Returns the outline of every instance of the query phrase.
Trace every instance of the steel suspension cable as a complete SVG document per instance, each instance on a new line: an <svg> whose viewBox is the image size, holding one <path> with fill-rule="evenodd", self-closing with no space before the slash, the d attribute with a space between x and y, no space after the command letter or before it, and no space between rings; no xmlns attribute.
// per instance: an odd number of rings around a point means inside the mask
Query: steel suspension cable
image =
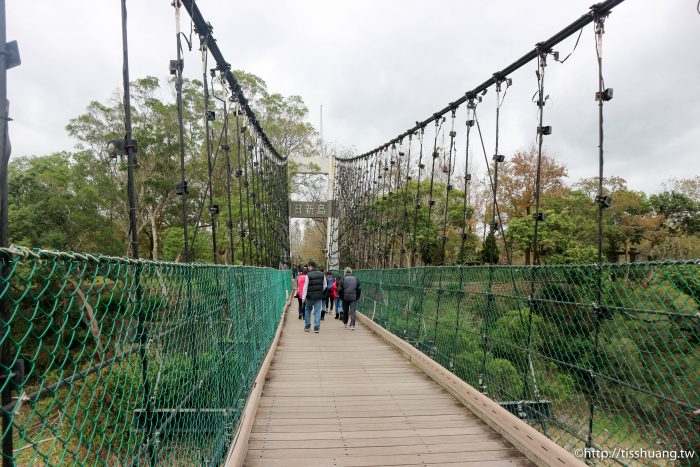
<svg viewBox="0 0 700 467"><path fill-rule="evenodd" d="M255 255L254 264L259 265L261 260L260 257L260 217L258 196L257 189L257 167L258 163L257 156L257 139L254 134L251 134L251 142L248 147L250 155L250 177L252 189L251 196L253 203L253 223L251 239L255 248Z"/></svg>
<svg viewBox="0 0 700 467"><path fill-rule="evenodd" d="M593 445L593 423L599 388L596 378L600 350L599 345L601 321L605 312L602 307L603 267L603 210L610 206L612 201L611 197L603 195L604 167L604 121L603 116L604 102L612 99L612 90L605 89L602 64L602 51L604 28L604 22L607 16L607 12L594 10L595 19L594 23L595 43L598 77L598 91L596 95L598 107L598 187L596 199L597 207L597 251L595 301L594 308L595 319L593 351L590 373L591 389L589 404L589 420L586 440L587 454Z"/></svg>
<svg viewBox="0 0 700 467"><path fill-rule="evenodd" d="M400 248L397 249L397 240L399 237L399 230L402 230L399 218L401 206L399 205L402 200L401 197L401 191L405 183L403 179L402 166L402 159L405 158L404 143L403 138L399 143L399 147L396 153L396 158L395 162L396 168L395 184L392 194L395 206L393 210L394 214L394 218L392 224L392 231L391 236L392 240L390 252L390 257L389 261L390 267L394 268L399 267L395 259L395 252L398 251L401 256Z"/></svg>
<svg viewBox="0 0 700 467"><path fill-rule="evenodd" d="M228 125L230 116L228 106L228 100L226 94L226 88L222 81L223 97L221 100L213 93L214 97L222 102L224 115L223 124L223 133L224 141L222 146L220 147L224 152L226 160L226 177L227 215L227 227L229 239L230 260L231 264L235 264L235 256L232 203L232 168L230 154L230 149L228 133ZM223 74L221 78L223 82Z"/></svg>
<svg viewBox="0 0 700 467"><path fill-rule="evenodd" d="M176 94L178 117L178 127L181 180L176 192L182 197L182 215L184 244L183 251L183 259L186 263L190 261L188 238L188 184L185 173L185 152L184 133L183 110L183 98L182 94L184 62L182 56L180 13L181 4L180 0L175 0L173 4L175 8L176 34L177 49L176 70Z"/></svg>
<svg viewBox="0 0 700 467"><path fill-rule="evenodd" d="M257 198L259 201L259 213L261 221L261 257L262 265L269 265L269 238L267 204L266 190L264 188L266 185L266 159L264 150L261 144L256 149L258 160L258 189Z"/></svg>
<svg viewBox="0 0 700 467"><path fill-rule="evenodd" d="M242 125L241 130L242 134L243 156L243 185L245 188L246 198L245 196L246 212L246 216L247 220L245 233L248 239L248 264L253 266L252 239L250 209L250 195L248 169L248 158L249 160L248 152L247 127Z"/></svg>
<svg viewBox="0 0 700 467"><path fill-rule="evenodd" d="M242 264L246 265L246 256L245 241L246 231L244 227L243 202L243 181L242 179L243 171L241 159L241 147L242 133L244 130L240 124L240 107L237 101L235 105L237 152L237 168L235 173L237 180L239 199L239 221L238 225L239 229L238 234L242 251Z"/></svg>
<svg viewBox="0 0 700 467"><path fill-rule="evenodd" d="M537 103L539 120L537 129L538 151L536 170L534 228L532 246L533 244L533 265L539 265L539 223L545 220L544 214L540 212L542 156L544 136L551 133L551 127L543 127L544 108L546 99L544 92L544 80L546 68L546 59L549 51L544 50L539 53L536 73L538 84L538 98ZM527 328L526 355L526 368L524 368L522 398L527 397L529 386L528 371L532 379L533 389L536 402L540 400L540 395L532 360L531 348L533 315L536 311L536 298L537 268L531 268L530 292L528 301L529 309ZM546 430L543 422L541 422L542 428Z"/></svg>
<svg viewBox="0 0 700 467"><path fill-rule="evenodd" d="M471 179L471 174L469 171L469 166L470 134L471 130L474 125L473 111L475 110L476 105L473 97L468 100L467 107L466 133L465 154L465 172L464 181L465 187L463 197L463 213L461 237L459 263L463 265L465 261L464 254L465 244L467 236L466 230L467 222L467 209L469 198L469 186Z"/></svg>
<svg viewBox="0 0 700 467"><path fill-rule="evenodd" d="M139 261L139 250L137 216L137 199L135 183L136 157L135 151L136 147L132 135L131 103L130 88L128 42L127 13L126 0L121 0L121 20L123 67L123 95L124 117L124 144L127 151L127 193L129 209L129 240L132 259ZM143 289L142 284L142 265L140 264L135 268L134 275L135 289L133 293L134 306L138 309L136 328L136 332L139 342L140 373L144 389L145 412L147 417L145 433L147 438L151 435L153 406L151 382L148 376L149 370L148 359L145 346L148 340L146 330L146 314L142 306ZM3 419L3 436L9 436L9 454L13 456L12 445L12 431L8 430ZM150 464L155 465L154 450L150 445L147 451ZM13 463L5 457L6 441L3 437L3 465ZM3 391L3 404L5 401L5 391Z"/></svg>
<svg viewBox="0 0 700 467"><path fill-rule="evenodd" d="M494 165L493 189L492 212L490 233L495 236L495 232L498 226L502 226L501 222L497 223L496 218L498 183L498 173L499 163L504 162L504 156L499 154L499 140L500 118L500 110L502 103L500 95L501 91L501 85L502 81L496 81L496 116L495 139L495 148L493 157ZM505 246L507 242L505 235L503 235L503 240ZM510 258L508 258L508 262L510 265ZM500 222L500 212L499 214L499 220Z"/></svg>
<svg viewBox="0 0 700 467"><path fill-rule="evenodd" d="M196 213L196 219L190 244L195 245L196 243L197 236L202 225L201 221L205 206L206 203L210 194L209 185L207 182L204 190L201 195L195 209ZM217 139L217 150L213 153L212 162L212 166L216 167L216 162L220 153L223 139L223 128L222 126Z"/></svg>
<svg viewBox="0 0 700 467"><path fill-rule="evenodd" d="M488 158L484 143L483 136L480 126L477 113L475 108L473 115L479 136L483 154L486 165L487 174L492 192L494 189L494 179L492 175L490 166L488 162ZM495 197L495 209L498 220L497 225L501 234L505 239L505 235L503 227L502 217L498 203L497 197ZM508 263L510 263L510 251L507 242L504 242L504 247L506 254Z"/></svg>
<svg viewBox="0 0 700 467"><path fill-rule="evenodd" d="M448 159L446 167L447 173L446 195L444 213L442 236L441 265L445 265L446 248L447 238L447 226L449 206L449 196L452 189L451 181L452 165L452 153L454 148L456 132L454 131L456 112L456 107L452 112L451 117L450 144L449 143Z"/></svg>
<svg viewBox="0 0 700 467"><path fill-rule="evenodd" d="M388 167L388 188L387 193L385 196L386 203L383 211L388 211L387 223L384 229L386 232L386 241L384 247L384 252L382 264L384 268L391 267L390 254L393 242L393 224L391 220L392 215L393 193L393 169L395 164L396 150L395 144L388 153L389 164ZM387 166L385 166L385 173L386 175Z"/></svg>
<svg viewBox="0 0 700 467"><path fill-rule="evenodd" d="M437 148L437 143L440 131L445 120L444 118L435 119L435 129L434 142L432 154L431 172L429 193L428 210L428 214L426 222L426 227L430 227L432 223L432 210L436 200L433 199L434 189L435 162L439 155ZM428 255L428 245L427 242L424 246L424 253L432 265L434 260L432 252Z"/></svg>
<svg viewBox="0 0 700 467"><path fill-rule="evenodd" d="M408 148L406 160L405 180L403 196L402 216L403 220L402 225L400 229L401 241L399 267L403 269L404 261L404 256L406 252L405 245L405 232L408 228L409 214L407 209L408 193L408 189L411 178L410 172L411 154L413 133L408 134Z"/></svg>
<svg viewBox="0 0 700 467"><path fill-rule="evenodd" d="M201 33L200 38L200 48L202 55L202 69L204 100L204 109L205 139L207 158L207 188L209 199L209 212L211 221L212 241L212 262L217 265L218 259L216 229L218 210L218 206L215 206L213 201L212 164L212 140L210 132L210 121L214 120L214 111L210 111L209 104L209 97L208 76L207 63L208 55L207 44L209 31L206 31L206 35Z"/></svg>
<svg viewBox="0 0 700 467"><path fill-rule="evenodd" d="M355 174L349 184L356 184L360 175L362 182L362 195L358 198L354 200L351 209L359 208L360 215L356 216L352 216L354 245L360 245L360 262L359 266L365 265L369 265L369 258L370 232L368 229L367 218L371 208L371 204L373 184L372 169L373 165L369 158L364 161L364 168L361 168L359 174ZM349 191L353 186L348 186ZM364 231L364 235L359 234Z"/></svg>
<svg viewBox="0 0 700 467"><path fill-rule="evenodd" d="M365 234L361 240L363 244L364 257L365 265L370 266L370 247L372 242L369 234L373 235L373 231L368 231L369 224L368 219L372 212L374 197L374 185L376 182L374 172L375 163L373 159L368 158L366 163L365 176L365 181L366 191L365 189L362 223L365 227Z"/></svg>
<svg viewBox="0 0 700 467"><path fill-rule="evenodd" d="M379 203L381 187L379 181L383 179L381 174L383 169L381 158L383 152L377 155L374 162L375 169L374 186L374 197L371 208L374 213L374 222L375 222L373 239L371 251L371 257L373 265L372 268L379 268L378 258L379 260L379 246L381 235L381 223L377 223L377 219L379 218L380 208Z"/></svg>
<svg viewBox="0 0 700 467"><path fill-rule="evenodd" d="M412 242L411 267L415 267L415 258L417 251L417 236L418 214L420 206L420 187L422 171L425 167L423 161L423 153L424 127L420 127L419 132L419 155L418 168L417 185L415 202L414 219Z"/></svg>

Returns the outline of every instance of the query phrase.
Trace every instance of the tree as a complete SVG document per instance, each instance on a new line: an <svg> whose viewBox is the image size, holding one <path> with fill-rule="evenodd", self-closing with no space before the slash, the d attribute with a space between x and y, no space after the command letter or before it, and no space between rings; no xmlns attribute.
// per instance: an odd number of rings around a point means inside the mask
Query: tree
<svg viewBox="0 0 700 467"><path fill-rule="evenodd" d="M566 211L557 212L549 209L546 213L546 220L539 223L538 230L538 264L545 263L561 264L566 263L591 263L595 261L597 251L591 246L587 245L576 238L576 234L579 228L570 213ZM534 243L534 223L531 217L521 217L511 221L507 233L513 245L524 251L531 247Z"/></svg>
<svg viewBox="0 0 700 467"><path fill-rule="evenodd" d="M650 233L658 229L661 225L662 220L654 215L648 199L644 193L623 189L611 193L613 204L604 213L608 221L606 225L606 239L610 247L609 252L616 258L620 247L627 263L630 259L630 250L633 245L638 245L644 239L650 237Z"/></svg>
<svg viewBox="0 0 700 467"><path fill-rule="evenodd" d="M498 194L498 203L503 217L503 221L507 226L510 220L521 217L531 217L534 212L536 203L536 189L538 149L533 145L528 150L518 151L507 161L499 167ZM564 179L567 175L567 168L560 164L551 156L543 153L541 159L540 182L540 196L555 195L564 191ZM531 246L524 245L525 263L531 264Z"/></svg>
<svg viewBox="0 0 700 467"><path fill-rule="evenodd" d="M154 97L160 89L158 78L148 77L131 82L132 112L134 137L139 143L137 178L137 233L142 234L145 228L150 227L148 234L151 258L158 259L160 226L168 222L163 218L169 205L174 203L176 196L173 189L178 179L177 110L174 104L167 104ZM66 127L70 135L78 140L78 148L88 152L95 161L104 161L103 169L92 174L101 191L110 201L110 210L124 236L128 236L128 208L125 195L126 175L125 160L110 161L105 154L106 141L123 137L123 105L116 95L105 104L94 101L89 104L86 113L72 119ZM188 154L197 150L195 140L202 138L201 126L195 117L197 83L188 83L183 87L186 98L186 117L190 128Z"/></svg>
<svg viewBox="0 0 700 467"><path fill-rule="evenodd" d="M494 233L490 232L486 237L483 243L481 254L481 261L485 263L492 264L498 264L499 258L499 251Z"/></svg>
<svg viewBox="0 0 700 467"><path fill-rule="evenodd" d="M272 144L282 156L309 156L318 154L318 148L315 144L317 133L313 125L306 120L308 116L308 109L301 97L296 95L286 97L278 93L269 93L266 82L256 75L237 69L234 73Z"/></svg>
<svg viewBox="0 0 700 467"><path fill-rule="evenodd" d="M424 264L454 264L463 257L467 260L475 257L476 236L468 229L475 210L470 206L464 207L464 192L452 187L450 193L448 202L446 185L440 182L433 182L432 209L430 207L430 180L412 181L384 196L379 195L376 200L372 200L366 212L359 213L363 220L362 227L371 238L382 259L393 257L398 265L401 248L401 235L403 231L405 263L409 265L414 245L418 256L418 260ZM461 236L463 227L465 228L464 252L461 252L462 244ZM443 230L447 239L443 250ZM445 209L447 209L447 218L445 222ZM415 246L413 236L415 231Z"/></svg>
<svg viewBox="0 0 700 467"><path fill-rule="evenodd" d="M31 247L44 248L48 247L71 251L95 251L110 255L120 254L126 237L116 228L116 223L109 210L110 200L106 198L92 178L86 175L105 169L85 152L75 153L62 152L44 156L15 158L11 160L9 167L9 218L11 242Z"/></svg>
<svg viewBox="0 0 700 467"><path fill-rule="evenodd" d="M674 191L666 192L650 196L650 201L655 211L665 217L664 222L664 226L672 233L678 235L692 235L700 232L700 203L680 192Z"/></svg>
<svg viewBox="0 0 700 467"><path fill-rule="evenodd" d="M150 244L150 257L157 260L165 249L171 258L174 238L171 231L167 239L162 237L165 230L183 225L181 198L175 194L175 186L180 180L177 106L173 101L161 99L161 84L157 78L147 77L132 82L131 96L134 137L139 143L137 178L137 226L140 242ZM270 187L274 181L269 175L262 173L262 166L248 166L249 174L232 178L231 213L228 208L226 189L228 176L226 161L228 157L233 172L250 164L248 148L242 147L241 156L243 165L239 165L236 126L244 121L230 110L224 114L222 104L228 97L222 89L217 89L210 101L210 107L218 118L210 124L212 141L212 183L213 203L219 206L218 225L225 226L223 219L232 219L234 251L230 251L229 232L221 227L218 231L219 245L217 256L240 260L243 246L239 236L241 230L250 232L252 237L260 241L255 248L257 254L267 258L273 252L263 251L266 241L281 234L269 224L272 217L265 211L258 211L258 218L248 226L248 213L260 208L262 199L269 201L271 195L263 187ZM93 181L100 187L99 192L110 202L106 210L124 236L128 234L125 161L110 161L105 154L106 141L123 137L123 110L119 95L115 95L105 103L91 102L84 114L72 119L67 127L69 134L78 140L78 147L104 166L90 173ZM196 80L184 80L182 87L186 175L189 189L188 207L189 242L196 247L201 236L209 238L213 228L208 209L208 169L204 119L203 83ZM241 71L235 71L251 105L272 143L283 156L313 152L315 129L306 120L308 110L299 96L286 97L268 93L265 82L257 76ZM224 122L228 125L230 154L221 150ZM250 196L238 196L239 191L246 194L255 190L257 194ZM169 83L170 90L176 86L172 78Z"/></svg>
<svg viewBox="0 0 700 467"><path fill-rule="evenodd" d="M591 200L596 198L598 191L599 181L598 177L591 177L582 179L575 183L574 187L586 193ZM627 189L627 183L625 179L617 176L611 176L609 177L603 177L603 193L606 194L612 193Z"/></svg>
<svg viewBox="0 0 700 467"><path fill-rule="evenodd" d="M535 205L537 165L538 152L536 146L532 146L528 149L516 152L513 156L499 167L498 193L499 205L503 213L509 218L524 216L533 214ZM543 153L541 160L540 191L542 196L552 193L560 193L564 188L564 179L567 175L567 170L565 166L560 164L550 155Z"/></svg>

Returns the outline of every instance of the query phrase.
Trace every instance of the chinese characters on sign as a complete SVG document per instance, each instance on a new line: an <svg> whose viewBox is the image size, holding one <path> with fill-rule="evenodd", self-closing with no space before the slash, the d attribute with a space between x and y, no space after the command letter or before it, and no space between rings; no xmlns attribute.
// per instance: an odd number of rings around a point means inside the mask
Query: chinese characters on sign
<svg viewBox="0 0 700 467"><path fill-rule="evenodd" d="M333 201L318 202L296 201L290 201L290 213L291 217L300 218L327 218L333 211Z"/></svg>

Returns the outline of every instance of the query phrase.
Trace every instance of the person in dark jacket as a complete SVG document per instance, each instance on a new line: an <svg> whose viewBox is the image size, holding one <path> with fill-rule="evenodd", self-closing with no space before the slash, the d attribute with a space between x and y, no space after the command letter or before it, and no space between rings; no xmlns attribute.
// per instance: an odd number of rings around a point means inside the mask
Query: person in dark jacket
<svg viewBox="0 0 700 467"><path fill-rule="evenodd" d="M308 262L308 271L302 294L302 298L305 303L305 332L310 331L310 313L313 308L315 316L314 331L317 334L320 330L320 324L322 305L325 290L327 286L326 278L324 273L316 269L316 264L313 260Z"/></svg>
<svg viewBox="0 0 700 467"><path fill-rule="evenodd" d="M338 290L339 295L342 300L343 320L345 327L348 327L348 320L350 320L349 326L350 330L354 330L356 322L356 303L361 294L361 289L359 279L352 275L352 268L346 267L344 271L344 276L340 283Z"/></svg>

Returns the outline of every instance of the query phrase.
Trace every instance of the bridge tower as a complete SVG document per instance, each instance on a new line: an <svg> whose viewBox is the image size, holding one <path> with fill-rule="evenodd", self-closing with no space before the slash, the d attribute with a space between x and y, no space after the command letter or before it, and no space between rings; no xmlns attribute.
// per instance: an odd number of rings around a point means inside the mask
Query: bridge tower
<svg viewBox="0 0 700 467"><path fill-rule="evenodd" d="M333 246L338 240L338 228L336 202L333 198L334 193L336 161L335 156L331 155L326 157L317 156L313 157L290 157L290 161L298 167L295 175L327 175L327 188L326 199L322 201L303 201L289 200L289 212L291 218L313 218L326 220L326 240L324 253L327 270L339 268L339 259L337 254L332 254Z"/></svg>

